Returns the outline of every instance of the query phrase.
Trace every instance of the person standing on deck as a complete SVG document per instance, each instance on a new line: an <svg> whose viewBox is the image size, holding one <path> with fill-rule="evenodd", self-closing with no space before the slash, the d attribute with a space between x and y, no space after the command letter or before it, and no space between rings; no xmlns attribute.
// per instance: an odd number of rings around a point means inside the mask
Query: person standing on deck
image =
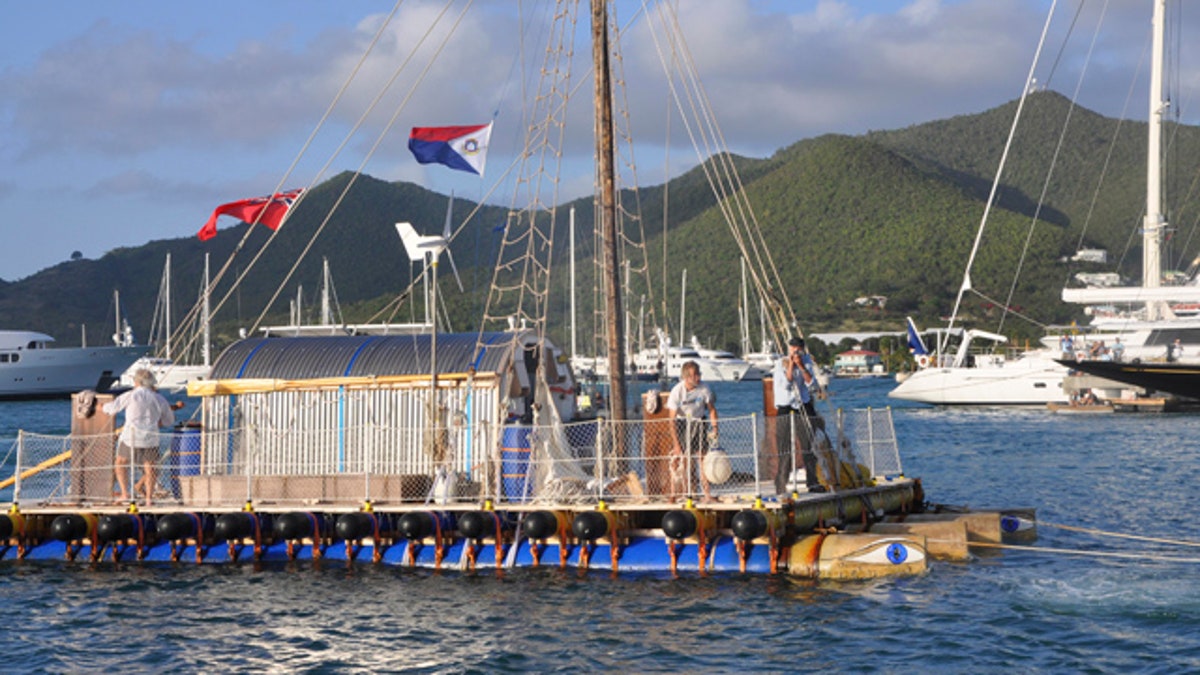
<svg viewBox="0 0 1200 675"><path fill-rule="evenodd" d="M1180 338L1176 338L1168 347L1167 356L1167 362L1177 362L1182 358L1184 350Z"/></svg>
<svg viewBox="0 0 1200 675"><path fill-rule="evenodd" d="M114 471L122 502L131 498L128 483L130 461L142 464L144 472L138 484L143 486L146 506L151 505L156 481L156 466L159 460L159 427L171 427L174 423L174 413L171 405L156 389L156 379L149 369L138 369L134 375L135 388L124 393L102 407L105 413L113 417L124 410L125 422L118 439L118 450Z"/></svg>
<svg viewBox="0 0 1200 675"><path fill-rule="evenodd" d="M690 359L681 366L680 382L670 391L666 404L674 431L671 465L672 492L684 492L691 483L691 465L699 469L706 449L705 438L710 434L714 439L717 434L717 412L715 406L716 397L709 387L702 383L699 365ZM701 469L699 473L705 501L712 499L709 482ZM711 422L711 432L707 427L706 418ZM685 475L687 480L680 480Z"/></svg>
<svg viewBox="0 0 1200 675"><path fill-rule="evenodd" d="M773 370L773 390L776 409L776 436L778 467L775 479L776 492L781 496L787 494L787 485L793 469L795 445L799 440L806 477L807 492L825 492L817 477L816 457L813 451L813 438L812 429L818 418L812 399L812 391L819 387L815 375L815 364L805 350L805 341L801 338L795 337L788 341L788 355L776 361Z"/></svg>

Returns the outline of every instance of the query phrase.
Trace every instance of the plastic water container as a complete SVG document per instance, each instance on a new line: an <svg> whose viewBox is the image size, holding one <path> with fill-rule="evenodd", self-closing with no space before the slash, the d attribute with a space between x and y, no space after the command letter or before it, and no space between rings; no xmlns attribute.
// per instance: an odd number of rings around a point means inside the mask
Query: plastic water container
<svg viewBox="0 0 1200 675"><path fill-rule="evenodd" d="M197 422L187 422L176 426L175 434L172 440L172 455L175 459L175 467L178 475L185 476L199 475L200 471L201 439L201 425Z"/></svg>
<svg viewBox="0 0 1200 675"><path fill-rule="evenodd" d="M509 501L516 502L528 501L532 493L533 477L528 475L530 466L531 450L530 436L532 432L532 427L510 426L504 428L502 436L501 461L501 482L504 498Z"/></svg>
<svg viewBox="0 0 1200 675"><path fill-rule="evenodd" d="M183 496L179 480L180 476L192 476L200 474L201 436L201 425L197 422L188 422L177 425L171 439L171 458L169 476L169 482L172 493L177 500Z"/></svg>

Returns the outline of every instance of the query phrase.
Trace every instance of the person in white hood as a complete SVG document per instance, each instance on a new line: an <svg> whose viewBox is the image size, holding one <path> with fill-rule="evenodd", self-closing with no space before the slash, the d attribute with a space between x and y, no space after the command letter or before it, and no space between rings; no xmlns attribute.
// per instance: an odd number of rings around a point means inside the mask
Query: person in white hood
<svg viewBox="0 0 1200 675"><path fill-rule="evenodd" d="M172 406L156 389L156 381L152 372L147 369L138 369L134 375L135 387L103 406L104 413L114 416L123 411L125 415L125 423L118 438L118 449L114 471L122 502L131 498L128 484L130 462L143 465L143 476L134 487L143 486L146 506L151 505L156 479L156 467L160 459L159 443L161 427L172 427L175 421Z"/></svg>

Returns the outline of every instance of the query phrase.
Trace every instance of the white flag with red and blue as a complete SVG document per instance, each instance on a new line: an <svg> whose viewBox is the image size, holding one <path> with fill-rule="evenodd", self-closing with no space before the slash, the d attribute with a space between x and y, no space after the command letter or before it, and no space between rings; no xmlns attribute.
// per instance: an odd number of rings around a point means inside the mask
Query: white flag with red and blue
<svg viewBox="0 0 1200 675"><path fill-rule="evenodd" d="M409 147L417 161L422 164L439 163L454 169L470 172L482 176L484 169L486 154L492 128L492 123L480 125L425 127L414 127L410 133Z"/></svg>

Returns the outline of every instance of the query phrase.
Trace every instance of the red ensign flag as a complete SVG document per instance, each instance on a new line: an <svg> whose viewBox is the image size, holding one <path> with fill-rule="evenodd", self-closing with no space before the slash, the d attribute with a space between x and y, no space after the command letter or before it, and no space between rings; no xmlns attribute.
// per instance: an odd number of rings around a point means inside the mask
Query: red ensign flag
<svg viewBox="0 0 1200 675"><path fill-rule="evenodd" d="M216 224L219 216L226 215L234 217L244 222L251 223L257 222L273 230L279 226L291 208L303 192L303 189L296 189L282 193L278 193L270 197L260 197L236 201L218 206L205 224L198 233L198 238L202 241L206 241L216 236L217 232Z"/></svg>

